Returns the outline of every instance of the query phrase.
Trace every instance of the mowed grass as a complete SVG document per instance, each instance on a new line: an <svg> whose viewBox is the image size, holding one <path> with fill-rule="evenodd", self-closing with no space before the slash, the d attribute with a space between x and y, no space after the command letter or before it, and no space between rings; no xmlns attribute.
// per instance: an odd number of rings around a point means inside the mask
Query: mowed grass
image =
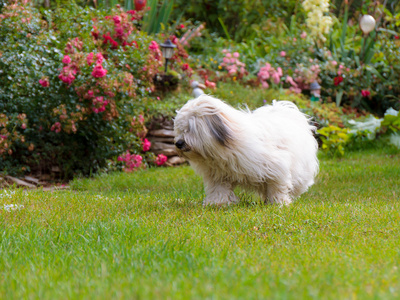
<svg viewBox="0 0 400 300"><path fill-rule="evenodd" d="M400 155L392 150L381 149L352 153L345 159L321 158L321 170L315 185L291 206L283 207L261 204L256 196L237 190L243 200L239 205L221 208L202 207L203 189L201 180L188 166L155 169L129 174L102 175L92 179L75 180L70 191L49 192L16 190L0 191L0 208L5 204L21 204L23 208L9 211L0 209L0 299L282 299L400 299Z"/></svg>

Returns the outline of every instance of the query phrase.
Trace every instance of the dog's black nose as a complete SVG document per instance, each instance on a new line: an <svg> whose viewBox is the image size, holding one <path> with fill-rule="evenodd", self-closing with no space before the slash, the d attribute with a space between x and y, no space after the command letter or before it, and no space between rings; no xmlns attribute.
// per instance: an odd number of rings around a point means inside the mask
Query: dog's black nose
<svg viewBox="0 0 400 300"><path fill-rule="evenodd" d="M185 141L183 140L178 140L175 144L175 145L178 149L182 149L184 147L185 143Z"/></svg>

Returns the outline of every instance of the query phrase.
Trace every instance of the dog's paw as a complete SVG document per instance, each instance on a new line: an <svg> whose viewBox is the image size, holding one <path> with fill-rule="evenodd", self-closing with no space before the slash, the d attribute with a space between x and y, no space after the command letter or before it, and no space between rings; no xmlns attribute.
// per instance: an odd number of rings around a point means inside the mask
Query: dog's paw
<svg viewBox="0 0 400 300"><path fill-rule="evenodd" d="M205 198L203 202L203 206L213 205L214 206L224 206L236 204L239 202L239 198L232 192L231 192L227 195L210 195Z"/></svg>
<svg viewBox="0 0 400 300"><path fill-rule="evenodd" d="M280 206L280 207L284 206L288 206L293 202L292 198L288 195L284 194L280 194L278 195L269 195L269 197L265 198L264 203L267 204L276 204Z"/></svg>

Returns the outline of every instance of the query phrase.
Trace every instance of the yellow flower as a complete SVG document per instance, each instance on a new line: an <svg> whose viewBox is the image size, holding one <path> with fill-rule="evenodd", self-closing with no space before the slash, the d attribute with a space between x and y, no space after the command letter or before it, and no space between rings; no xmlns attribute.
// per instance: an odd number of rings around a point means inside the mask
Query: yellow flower
<svg viewBox="0 0 400 300"><path fill-rule="evenodd" d="M222 69L222 67L220 66L218 66L218 69Z"/></svg>
<svg viewBox="0 0 400 300"><path fill-rule="evenodd" d="M233 81L236 81L237 78L235 77L237 76L233 77Z"/></svg>

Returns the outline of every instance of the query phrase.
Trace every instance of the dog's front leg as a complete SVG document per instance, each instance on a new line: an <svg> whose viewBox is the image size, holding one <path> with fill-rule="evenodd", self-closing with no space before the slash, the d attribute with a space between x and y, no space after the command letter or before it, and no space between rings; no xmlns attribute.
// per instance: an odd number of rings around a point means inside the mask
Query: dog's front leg
<svg viewBox="0 0 400 300"><path fill-rule="evenodd" d="M238 197L234 194L233 190L235 186L230 183L226 182L220 183L216 182L211 179L205 179L204 182L206 196L203 202L203 205L227 205L236 203L239 201Z"/></svg>
<svg viewBox="0 0 400 300"><path fill-rule="evenodd" d="M264 193L264 202L267 203L275 203L281 205L289 205L292 201L292 200L289 194L289 190L290 188L286 185L281 185L274 183L267 185L267 189Z"/></svg>

